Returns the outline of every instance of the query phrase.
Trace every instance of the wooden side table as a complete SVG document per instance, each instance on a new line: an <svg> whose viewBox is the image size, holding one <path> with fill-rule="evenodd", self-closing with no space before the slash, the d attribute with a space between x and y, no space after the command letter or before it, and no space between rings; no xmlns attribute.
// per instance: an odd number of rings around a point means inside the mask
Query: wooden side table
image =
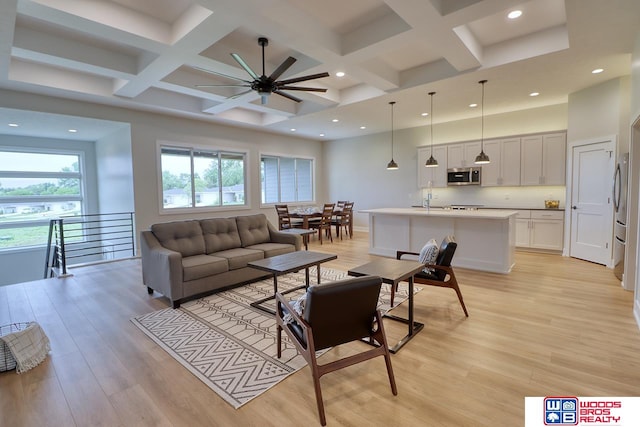
<svg viewBox="0 0 640 427"><path fill-rule="evenodd" d="M424 264L416 261L390 259L388 258L381 258L381 259L353 268L348 271L348 276L363 276L368 275L381 277L383 282L389 284L394 290L399 282L408 281L409 286L408 305L408 319L386 313L384 317L407 324L409 333L390 349L390 352L395 354L398 351L419 332L423 329L424 323L415 322L413 317L414 297L413 276L424 268Z"/></svg>

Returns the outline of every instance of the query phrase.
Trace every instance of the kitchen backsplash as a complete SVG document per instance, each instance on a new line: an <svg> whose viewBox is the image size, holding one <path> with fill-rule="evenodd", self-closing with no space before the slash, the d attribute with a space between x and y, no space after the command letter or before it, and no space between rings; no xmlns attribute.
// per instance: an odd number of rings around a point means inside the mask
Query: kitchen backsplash
<svg viewBox="0 0 640 427"><path fill-rule="evenodd" d="M489 187L465 186L463 187L433 188L431 206L466 205L481 205L491 208L500 208L545 209L545 200L560 200L559 209L565 209L566 186L538 186L516 187ZM417 190L414 199L410 201L412 205L422 205L422 200L427 197L427 189Z"/></svg>

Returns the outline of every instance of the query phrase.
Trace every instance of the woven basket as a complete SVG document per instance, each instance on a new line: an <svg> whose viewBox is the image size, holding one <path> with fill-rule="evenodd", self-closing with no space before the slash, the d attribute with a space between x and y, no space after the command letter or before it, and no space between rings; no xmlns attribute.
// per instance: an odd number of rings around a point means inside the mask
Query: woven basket
<svg viewBox="0 0 640 427"><path fill-rule="evenodd" d="M16 368L16 361L11 352L9 348L4 341L0 340L0 372L11 370ZM25 322L15 323L8 325L0 326L0 338L16 332L26 329L29 323Z"/></svg>

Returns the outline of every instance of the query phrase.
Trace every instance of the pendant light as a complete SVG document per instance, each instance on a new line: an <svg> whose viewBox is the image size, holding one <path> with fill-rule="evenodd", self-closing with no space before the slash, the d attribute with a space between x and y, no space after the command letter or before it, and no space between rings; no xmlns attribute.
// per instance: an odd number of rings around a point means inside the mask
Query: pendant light
<svg viewBox="0 0 640 427"><path fill-rule="evenodd" d="M431 154L429 159L425 162L425 167L438 167L438 162L433 156L433 96L437 92L429 92L431 108L430 106L430 130L431 148L430 150Z"/></svg>
<svg viewBox="0 0 640 427"><path fill-rule="evenodd" d="M481 113L481 151L479 155L475 159L475 164L489 164L490 160L489 156L485 153L483 149L484 137L484 86L487 80L482 80L478 82L482 85Z"/></svg>
<svg viewBox="0 0 640 427"><path fill-rule="evenodd" d="M394 139L394 127L393 129L394 121L394 116L393 114L395 101L392 101L388 103L391 105L391 160L387 165L387 170L397 170L398 168L398 164L394 161L393 157Z"/></svg>

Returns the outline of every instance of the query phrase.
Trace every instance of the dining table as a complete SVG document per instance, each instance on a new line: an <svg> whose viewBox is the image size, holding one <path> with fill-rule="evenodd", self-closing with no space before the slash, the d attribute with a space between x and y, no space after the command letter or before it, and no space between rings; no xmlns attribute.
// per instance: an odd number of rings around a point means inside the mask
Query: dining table
<svg viewBox="0 0 640 427"><path fill-rule="evenodd" d="M322 218L322 208L315 206L308 207L304 207L294 208L289 211L289 215L291 218L302 219L302 228L309 229L310 219L318 218ZM335 207L333 213L335 215L341 213L341 209Z"/></svg>

